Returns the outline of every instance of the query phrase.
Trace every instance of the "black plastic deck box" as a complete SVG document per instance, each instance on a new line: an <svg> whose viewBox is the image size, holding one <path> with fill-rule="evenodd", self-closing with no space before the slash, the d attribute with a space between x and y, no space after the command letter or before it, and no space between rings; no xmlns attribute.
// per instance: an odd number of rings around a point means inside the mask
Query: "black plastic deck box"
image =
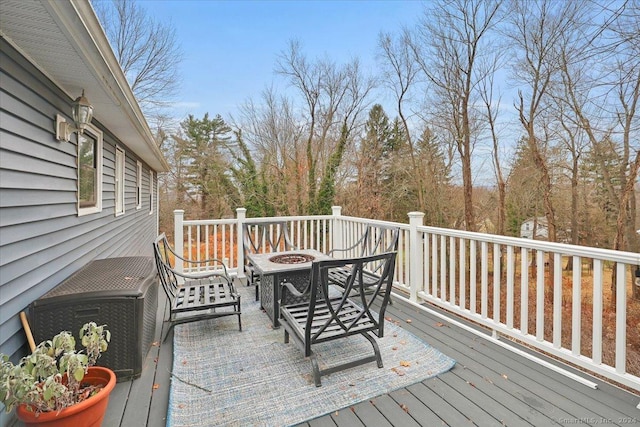
<svg viewBox="0 0 640 427"><path fill-rule="evenodd" d="M79 329L87 322L94 321L99 325L106 324L111 333L111 340L107 349L98 360L97 365L108 367L114 371L118 382L140 377L145 358L154 338L157 311L158 285L153 257L121 257L96 260L91 262L30 305L30 320L32 332L36 343L49 339L63 330L70 331L76 339L78 348L81 348L78 338Z"/></svg>

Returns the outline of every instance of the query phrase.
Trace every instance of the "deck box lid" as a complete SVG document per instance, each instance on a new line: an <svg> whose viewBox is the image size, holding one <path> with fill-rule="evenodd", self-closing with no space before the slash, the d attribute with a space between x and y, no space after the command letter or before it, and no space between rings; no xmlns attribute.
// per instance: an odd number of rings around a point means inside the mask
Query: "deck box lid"
<svg viewBox="0 0 640 427"><path fill-rule="evenodd" d="M155 268L153 258L138 256L136 257L122 257L101 259L90 262L54 288L35 301L32 305L45 304L70 298L76 299L80 296L94 298L104 296L133 297L141 297L149 285L155 282Z"/></svg>

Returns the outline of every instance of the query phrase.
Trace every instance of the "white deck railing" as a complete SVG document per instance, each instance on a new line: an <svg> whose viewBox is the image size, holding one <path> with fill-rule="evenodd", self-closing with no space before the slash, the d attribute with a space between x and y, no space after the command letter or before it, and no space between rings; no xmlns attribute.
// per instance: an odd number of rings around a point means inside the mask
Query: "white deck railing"
<svg viewBox="0 0 640 427"><path fill-rule="evenodd" d="M627 360L628 351L634 352L633 362L640 364L637 348L627 348L627 336L640 333L638 324L631 324L629 314L640 312L640 300L633 300L631 296L635 271L640 264L640 254L424 226L422 213L409 212L409 224L391 223L341 215L341 207L334 207L332 215L318 216L251 218L252 221L286 221L294 244L301 249L315 249L326 252L334 248L348 247L359 238L366 224L397 225L400 229L398 255L394 280L397 289L407 292L404 296L414 303L425 301L489 328L495 338L504 335L525 343L563 360L640 391L640 367ZM235 219L207 220L183 220L184 211L175 211L175 250L198 259L223 258L235 274L243 278L244 255L242 248L242 223L245 219L245 209L239 208ZM614 282L615 298L611 287ZM358 256L354 253L342 256Z"/></svg>

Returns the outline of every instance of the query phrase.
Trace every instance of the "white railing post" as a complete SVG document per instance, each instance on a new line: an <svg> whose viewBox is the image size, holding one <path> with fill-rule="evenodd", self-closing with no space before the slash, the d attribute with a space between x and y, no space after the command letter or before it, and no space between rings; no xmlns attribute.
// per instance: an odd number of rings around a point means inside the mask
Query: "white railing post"
<svg viewBox="0 0 640 427"><path fill-rule="evenodd" d="M332 206L332 213L333 217L332 224L333 222L331 239L332 245L330 249L340 248L344 248L343 241L343 234L341 216L341 206Z"/></svg>
<svg viewBox="0 0 640 427"><path fill-rule="evenodd" d="M237 261L237 277L242 279L245 278L244 269L244 246L243 224L246 218L246 208L236 208L237 220Z"/></svg>
<svg viewBox="0 0 640 427"><path fill-rule="evenodd" d="M419 287L422 288L423 284L423 272L422 268L423 262L421 240L418 233L417 227L422 226L425 214L421 212L408 212L410 229L409 244L409 255L408 259L410 267L409 273L410 295L410 300L417 303L417 294Z"/></svg>
<svg viewBox="0 0 640 427"><path fill-rule="evenodd" d="M184 210L176 209L178 210L174 210L174 248L177 254L184 257L184 237L183 230ZM183 272L183 261L177 257L175 260L175 267L178 272Z"/></svg>

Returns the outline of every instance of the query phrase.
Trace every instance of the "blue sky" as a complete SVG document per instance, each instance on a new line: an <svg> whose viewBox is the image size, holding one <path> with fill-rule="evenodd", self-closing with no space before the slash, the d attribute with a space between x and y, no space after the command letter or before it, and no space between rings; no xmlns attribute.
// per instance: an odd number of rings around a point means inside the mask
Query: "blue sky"
<svg viewBox="0 0 640 427"><path fill-rule="evenodd" d="M181 69L182 83L175 112L179 119L191 113L200 118L207 112L211 115L219 114L228 120L231 114L237 117L238 107L250 97L258 101L263 90L272 85L281 88L284 84L274 72L278 55L286 49L291 39L301 42L302 50L309 59L327 57L338 64L346 62L357 56L363 65L374 70L378 32L396 32L404 25L413 25L422 13L423 2L402 0L390 1L337 1L277 1L273 0L253 1L175 0L141 0L149 15L163 22L171 21L176 29L178 41L184 53ZM384 104L385 100L375 100Z"/></svg>

